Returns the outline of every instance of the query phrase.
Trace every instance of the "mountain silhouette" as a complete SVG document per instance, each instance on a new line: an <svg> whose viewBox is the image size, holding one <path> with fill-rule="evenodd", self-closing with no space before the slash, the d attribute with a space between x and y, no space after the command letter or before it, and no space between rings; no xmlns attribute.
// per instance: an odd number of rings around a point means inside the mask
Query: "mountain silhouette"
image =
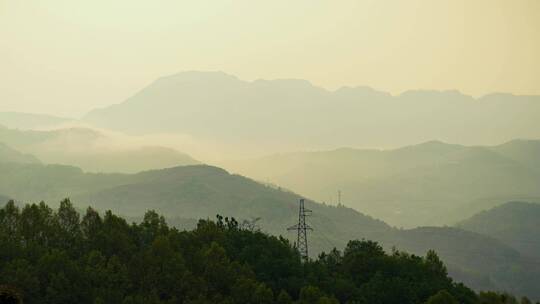
<svg viewBox="0 0 540 304"><path fill-rule="evenodd" d="M482 210L513 200L519 199L540 202L540 141L528 140L514 140L498 146L465 146L433 141L391 150L340 149L327 151L284 153L248 160L224 162L222 166L234 172L300 192L319 201L336 203L338 190L342 192L342 203L397 226L412 227L427 225L453 224Z"/></svg>
<svg viewBox="0 0 540 304"><path fill-rule="evenodd" d="M325 148L340 146L381 147L395 147L434 139L463 144L494 144L517 138L540 138L540 96L517 96L509 94L492 94L477 98L462 94L457 91L408 91L396 96L364 87L346 87L331 91L313 85L307 81L294 79L245 81L221 72L200 72L190 71L176 74L158 79L123 102L89 112L82 121L101 127L137 134L160 133L181 133L208 140L214 139L232 143L247 142L254 144L276 143L298 147Z"/></svg>

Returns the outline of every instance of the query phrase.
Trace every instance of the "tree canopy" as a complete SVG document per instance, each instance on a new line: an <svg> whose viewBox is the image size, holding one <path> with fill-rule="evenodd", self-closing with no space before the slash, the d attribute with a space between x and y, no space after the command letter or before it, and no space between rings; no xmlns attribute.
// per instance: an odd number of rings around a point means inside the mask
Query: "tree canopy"
<svg viewBox="0 0 540 304"><path fill-rule="evenodd" d="M478 296L472 290L448 277L446 268L435 252L431 251L424 257L397 251L386 253L378 243L366 240L351 240L342 252L336 249L303 263L294 247L284 238L271 236L255 229L249 229L232 218L217 216L216 220L200 220L195 230L183 231L169 227L163 216L149 210L140 223L130 223L109 211L102 215L89 207L81 217L69 200L63 200L57 210L53 210L44 203L26 205L20 209L12 200L0 209L0 284L15 289L26 303L305 303L455 303L499 303L499 294Z"/></svg>

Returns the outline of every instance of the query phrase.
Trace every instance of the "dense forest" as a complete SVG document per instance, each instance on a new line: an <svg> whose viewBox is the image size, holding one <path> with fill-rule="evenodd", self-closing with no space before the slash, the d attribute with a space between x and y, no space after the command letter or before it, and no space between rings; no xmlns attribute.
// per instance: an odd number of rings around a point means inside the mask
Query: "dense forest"
<svg viewBox="0 0 540 304"><path fill-rule="evenodd" d="M44 203L27 205L20 208L11 200L0 211L0 295L5 299L10 295L21 297L24 303L371 303L531 303L527 298L516 300L513 296L491 292L476 293L462 284L454 282L447 274L446 267L434 251L428 251L424 257L409 254L397 250L387 253L378 243L368 240L351 240L342 251L335 249L327 253L321 253L318 258L303 262L292 244L284 238L267 235L252 226L244 226L234 219L217 216L216 220L200 220L194 230L184 231L169 227L163 216L149 210L140 223L130 223L108 211L101 215L90 207L81 217L69 200L63 200L55 211Z"/></svg>

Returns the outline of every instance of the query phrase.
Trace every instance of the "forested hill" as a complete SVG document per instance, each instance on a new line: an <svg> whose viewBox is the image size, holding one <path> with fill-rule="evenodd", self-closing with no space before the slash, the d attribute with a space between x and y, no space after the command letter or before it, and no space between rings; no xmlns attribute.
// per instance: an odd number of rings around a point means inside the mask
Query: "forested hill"
<svg viewBox="0 0 540 304"><path fill-rule="evenodd" d="M35 157L31 155L22 153L12 148L1 142L0 143L0 162L4 162L27 163L40 163L40 161Z"/></svg>
<svg viewBox="0 0 540 304"><path fill-rule="evenodd" d="M74 167L55 165L27 165L10 163L0 164L0 171L5 173L0 176L0 192L24 202L41 201L53 202L69 196L81 208L90 205L101 210L111 210L127 216L141 216L147 209L154 209L171 217L193 219L213 217L218 213L244 220L260 219L257 224L266 231L277 235L286 233L286 228L297 221L297 203L300 196L294 193L282 191L265 186L239 175L232 175L220 168L202 165L178 167L167 169L149 171L131 175L125 174L99 174L85 173ZM346 240L361 237L379 239L392 234L394 230L386 224L349 208L328 206L307 200L306 206L314 211L311 223L322 232L313 239L314 252L337 245L342 246Z"/></svg>
<svg viewBox="0 0 540 304"><path fill-rule="evenodd" d="M514 140L505 144L494 146L466 146L434 141L389 150L355 149L346 148L328 151L302 152L278 154L252 160L223 163L227 169L256 179L270 182L299 192L319 201L336 201L337 190L342 190L342 201L349 206L383 220L392 225L409 228L427 225L452 225L482 210L513 200L540 201L540 140Z"/></svg>
<svg viewBox="0 0 540 304"><path fill-rule="evenodd" d="M23 202L56 202L66 197L71 197L79 209L89 205L102 211L110 209L123 215L141 217L147 209L154 209L173 219L177 226L191 228L197 218L213 218L217 214L236 217L240 221L253 222L264 231L276 235L283 235L292 240L296 237L285 229L297 222L299 195L266 186L241 176L230 174L219 168L207 166L189 166L143 172L138 174L91 174L74 167L54 165L0 163L0 193ZM533 267L516 251L500 242L479 234L448 227L434 228L419 232L395 229L380 221L343 206L328 206L307 200L306 206L314 211L308 222L316 229L309 237L312 256L323 250L327 251L334 247L343 248L348 240L365 238L378 241L389 251L394 245L423 256L428 248L440 251L442 259L448 264L451 275L475 288L513 291L517 294L540 298L531 278L540 278L540 269ZM484 265L496 265L487 269Z"/></svg>
<svg viewBox="0 0 540 304"><path fill-rule="evenodd" d="M457 224L458 227L468 230L488 235L505 243L515 248L525 255L540 260L540 204L523 202L510 202L500 206L487 210L477 214L472 217Z"/></svg>
<svg viewBox="0 0 540 304"><path fill-rule="evenodd" d="M518 303L514 298L494 293L475 293L464 285L455 283L448 276L444 265L435 252L429 251L424 258L398 251L387 254L377 243L370 241L350 241L342 252L335 250L302 264L299 256L288 241L256 231L244 229L235 219L219 218L217 222L201 220L194 231L179 231L168 226L164 218L152 211L147 212L141 224L131 224L110 212L100 214L89 207L84 215L80 216L69 201L63 201L57 210L52 210L45 204L27 205L21 210L11 202L0 209L0 275L5 292L7 286L27 303L131 303L281 303L323 304L328 303L399 303L403 304L430 303Z"/></svg>

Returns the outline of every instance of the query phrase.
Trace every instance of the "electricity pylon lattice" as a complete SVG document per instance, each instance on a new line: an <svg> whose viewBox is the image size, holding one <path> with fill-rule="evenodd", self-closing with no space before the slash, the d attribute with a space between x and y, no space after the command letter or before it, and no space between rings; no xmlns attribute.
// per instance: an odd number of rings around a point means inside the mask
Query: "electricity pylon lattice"
<svg viewBox="0 0 540 304"><path fill-rule="evenodd" d="M313 230L306 222L306 216L311 215L311 210L304 208L304 199L299 199L299 214L298 223L288 228L289 231L293 230L297 230L297 239L296 246L299 252L301 257L304 261L308 261L308 249L307 230Z"/></svg>

